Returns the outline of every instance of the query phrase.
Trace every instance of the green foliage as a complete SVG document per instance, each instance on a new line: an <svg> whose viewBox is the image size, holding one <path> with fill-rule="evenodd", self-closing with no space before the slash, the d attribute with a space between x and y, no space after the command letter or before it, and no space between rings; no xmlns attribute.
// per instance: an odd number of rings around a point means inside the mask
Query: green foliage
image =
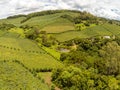
<svg viewBox="0 0 120 90"><path fill-rule="evenodd" d="M2 23L4 24L0 24L0 30L8 30L15 27L13 24L8 24Z"/></svg>
<svg viewBox="0 0 120 90"><path fill-rule="evenodd" d="M32 39L32 40L36 38L36 35L34 30L32 29L28 30L25 32L25 34L26 38L31 39Z"/></svg>
<svg viewBox="0 0 120 90"><path fill-rule="evenodd" d="M65 61L63 60L70 62L68 63L78 64L76 63L82 64L82 62L86 60L86 56L88 56L83 52L77 51L74 51L70 52L70 53L66 55L65 53L61 54L61 61Z"/></svg>
<svg viewBox="0 0 120 90"><path fill-rule="evenodd" d="M26 17L26 15L16 15L14 16L10 16L6 18L8 19L12 19L22 17Z"/></svg>
<svg viewBox="0 0 120 90"><path fill-rule="evenodd" d="M66 61L66 60L72 63L72 62L74 63L76 63L74 62L79 63L79 59L80 61L84 61L86 63L85 61L88 60L86 61L91 61L88 59L92 58L90 59L94 58L98 58L101 57L100 52L101 51L102 51L102 48L108 43L112 43L110 42L114 41L118 44L114 46L118 46L119 47L118 43L116 42L120 40L118 39L103 39L98 37L94 37L92 38L85 39L81 39L77 38L69 41L64 42L63 44L67 47L69 47L73 45L73 41L77 46L77 47L76 51L72 51L66 54L65 53L61 54L61 61ZM105 50L103 51L110 52L106 50ZM112 50L111 52L111 57L112 55ZM101 52L101 54L105 54L102 52ZM106 58L106 53L105 55L105 60ZM115 48L114 53L116 50ZM118 52L120 51L118 50L117 50ZM115 54L117 55L116 52ZM109 51L109 48L108 49Z"/></svg>
<svg viewBox="0 0 120 90"><path fill-rule="evenodd" d="M70 53L62 53L61 56L60 60L64 62L65 63L67 68L62 69L58 69L53 72L52 79L55 84L64 90L104 90L119 90L120 88L119 77L120 73L119 69L120 71L120 47L117 42L119 42L119 38L117 39L105 39L97 37L93 37L95 38L81 39L74 39L70 41L67 41L63 43L64 45L71 46L73 42L77 45L77 50L69 52ZM71 66L72 65L74 66Z"/></svg>
<svg viewBox="0 0 120 90"><path fill-rule="evenodd" d="M26 15L19 15L8 17L8 19L4 19L0 20L0 61L0 90L16 90L20 88L20 90L48 90L47 86L42 82L46 82L46 80L41 78L40 72L50 72L55 69L56 69L53 73L52 77L52 81L63 90L120 90L120 61L119 63L120 57L120 38L119 40L120 35L119 30L120 32L119 22L111 20L107 20L103 18L99 18L92 15L90 13L71 10L49 10L47 11L39 12ZM60 49L64 48L69 50L69 52L63 53L57 52L56 49ZM55 85L49 85L51 88L53 90L55 89ZM72 49L73 46L76 46L76 49ZM47 74L42 74L45 78ZM110 37L109 39L105 37ZM56 60L61 60L61 62Z"/></svg>
<svg viewBox="0 0 120 90"><path fill-rule="evenodd" d="M99 60L98 63L95 64L99 65L96 67L98 67L100 72L104 74L111 75L116 75L120 74L120 47L116 42L112 42L110 43L106 43L108 44L104 46L100 51L100 55L102 59ZM104 64L104 69L103 67ZM103 65L100 65L101 64Z"/></svg>
<svg viewBox="0 0 120 90"><path fill-rule="evenodd" d="M55 39L57 38L55 38L51 35L47 34L46 31L42 31L38 34L30 34L35 38L33 38L37 43L38 45L42 45L46 47L51 47L53 45L57 45L58 43L59 42Z"/></svg>
<svg viewBox="0 0 120 90"><path fill-rule="evenodd" d="M72 16L65 14L60 17L67 19L72 22L73 22L73 18L74 19Z"/></svg>
<svg viewBox="0 0 120 90"><path fill-rule="evenodd" d="M99 18L94 16L89 13L85 12L82 12L82 14L81 12L79 16L74 18L74 23L76 24L83 23L81 22L85 21L88 23L86 24L90 23L88 24L94 24L92 23L96 24L100 23L98 21Z"/></svg>
<svg viewBox="0 0 120 90"><path fill-rule="evenodd" d="M19 34L20 39L21 38L25 38L25 31L23 29L19 28L10 28L12 29L8 30L8 32L13 33Z"/></svg>
<svg viewBox="0 0 120 90"><path fill-rule="evenodd" d="M53 72L52 79L54 83L58 85L58 86L64 90L74 90L72 89L77 90L118 90L120 89L119 85L120 85L118 82L119 82L116 78L112 76L108 76L97 74L97 70L92 68L87 70L82 70L82 69L71 66L66 68L65 68L61 70L57 70Z"/></svg>

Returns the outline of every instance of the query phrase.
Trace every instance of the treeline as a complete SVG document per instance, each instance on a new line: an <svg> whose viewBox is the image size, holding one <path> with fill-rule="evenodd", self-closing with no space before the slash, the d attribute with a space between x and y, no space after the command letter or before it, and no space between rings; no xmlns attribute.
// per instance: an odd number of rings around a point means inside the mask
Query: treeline
<svg viewBox="0 0 120 90"><path fill-rule="evenodd" d="M73 16L66 14L62 15L61 18L64 18L70 21L75 24L82 24L86 26L90 26L92 24L96 24L96 25L105 23L106 21L107 23L107 19L101 18L100 18L89 13L84 11L85 12L79 12L77 16Z"/></svg>
<svg viewBox="0 0 120 90"><path fill-rule="evenodd" d="M120 27L120 21L114 20L108 20L108 23L113 24L119 25Z"/></svg>
<svg viewBox="0 0 120 90"><path fill-rule="evenodd" d="M120 83L119 85L120 77L120 76L115 77L111 75L111 76L102 75L98 73L97 69L92 68L86 69L85 70L81 68L79 68L72 66L68 66L70 67L67 67L63 69L61 69L54 71L52 77L53 77L52 80L57 85L63 90L119 90L120 88Z"/></svg>
<svg viewBox="0 0 120 90"><path fill-rule="evenodd" d="M6 18L9 19L10 19L22 17L26 17L26 15L13 15L15 16L10 16Z"/></svg>

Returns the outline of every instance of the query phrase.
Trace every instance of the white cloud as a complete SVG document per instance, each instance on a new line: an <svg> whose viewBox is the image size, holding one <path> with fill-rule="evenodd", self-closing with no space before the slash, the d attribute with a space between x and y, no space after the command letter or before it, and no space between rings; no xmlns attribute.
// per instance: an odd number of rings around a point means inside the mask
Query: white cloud
<svg viewBox="0 0 120 90"><path fill-rule="evenodd" d="M87 11L93 14L98 16L105 17L113 19L119 19L120 21L120 1L118 0L0 0L0 18L2 18L12 15L21 14L25 14L38 11L54 9L72 9L84 11Z"/></svg>

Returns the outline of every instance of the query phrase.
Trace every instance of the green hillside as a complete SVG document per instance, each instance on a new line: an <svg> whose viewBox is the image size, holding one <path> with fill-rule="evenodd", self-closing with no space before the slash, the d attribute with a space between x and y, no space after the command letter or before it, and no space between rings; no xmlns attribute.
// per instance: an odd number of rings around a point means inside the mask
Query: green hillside
<svg viewBox="0 0 120 90"><path fill-rule="evenodd" d="M77 11L76 13L69 11L65 11L63 12L61 11L58 13L51 14L49 15L50 14L46 15L34 16L24 22L20 22L26 19L27 17L16 17L15 15L15 18L4 19L0 20L0 24L4 23L16 25L14 26L22 26L27 25L31 27L31 26L36 27L43 31L47 31L49 33L57 33L61 32L75 29L74 24L70 21L66 19L61 17L61 16L65 15L69 15L75 17L73 16L78 16L79 14ZM30 15L32 14L28 15L29 18Z"/></svg>
<svg viewBox="0 0 120 90"><path fill-rule="evenodd" d="M34 77L32 73L31 73L21 65L15 62L0 61L0 90L49 90L48 86L40 80L39 79Z"/></svg>
<svg viewBox="0 0 120 90"><path fill-rule="evenodd" d="M22 63L27 67L32 70L35 69L35 70L37 69L41 71L42 70L50 70L54 68L57 68L59 65L59 68L62 64L56 60L55 59L55 58L50 55L40 47L37 46L34 42L27 39L22 39L10 37L4 37L6 36L2 37L4 36L0 37L0 59L3 60L18 60ZM12 57L11 55L12 53Z"/></svg>
<svg viewBox="0 0 120 90"><path fill-rule="evenodd" d="M120 82L120 40L120 21L112 20L107 19L95 16L87 12L83 12L72 10L49 10L47 11L38 12L25 15L19 15L11 16L5 19L0 19L0 90L80 90L119 90ZM105 68L102 67L105 66Z"/></svg>
<svg viewBox="0 0 120 90"><path fill-rule="evenodd" d="M111 21L110 21L106 19L105 21L105 19L96 17L91 15L91 14L84 12L83 13L78 11L62 10L58 10L54 11L54 10L52 11L46 11L35 13L30 14L23 17L23 16L18 15L18 17L16 16L11 17L13 18L4 19L0 20L0 24L4 23L8 24L12 24L18 27L26 26L26 25L30 27L35 27L40 31L46 31L48 33L59 33L63 32L76 30L77 26L78 25L76 24L81 24L79 25L78 26L82 25L87 24L88 20L86 20L87 18L91 20L91 23L93 23L96 21L92 19L95 18L97 23L101 22L103 25L103 23L107 23L109 22L111 23ZM108 28L110 27L112 31L112 28L118 30L119 28L114 25L108 24L108 26L106 25L104 26ZM84 29L88 28L86 26L82 28ZM112 21L113 22L112 23L116 23L116 21ZM98 29L97 33L99 31ZM92 29L91 27L90 29ZM103 28L102 30L104 30ZM23 21L25 22L22 22ZM99 29L99 26L98 27Z"/></svg>
<svg viewBox="0 0 120 90"><path fill-rule="evenodd" d="M117 35L115 36L119 37L120 30L120 26L108 24L103 24L105 25L99 25L94 27L88 28L84 30L80 31L70 31L57 34L54 34L54 38L55 36L57 40L61 42L67 41L75 38L88 38L96 36L108 36Z"/></svg>

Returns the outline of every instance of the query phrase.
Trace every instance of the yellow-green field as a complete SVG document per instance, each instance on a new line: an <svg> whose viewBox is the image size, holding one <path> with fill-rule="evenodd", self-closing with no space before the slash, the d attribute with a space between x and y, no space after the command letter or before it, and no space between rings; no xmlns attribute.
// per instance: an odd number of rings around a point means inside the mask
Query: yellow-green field
<svg viewBox="0 0 120 90"><path fill-rule="evenodd" d="M12 62L0 61L0 90L50 90L46 84L44 83L39 79L33 76L33 74L29 72L29 71L19 64L15 62Z"/></svg>
<svg viewBox="0 0 120 90"><path fill-rule="evenodd" d="M53 23L49 25L48 25L41 29L42 31L46 31L48 33L58 33L66 31L75 30L75 28L74 24L67 20L60 18L58 19Z"/></svg>
<svg viewBox="0 0 120 90"><path fill-rule="evenodd" d="M9 38L11 37L7 38L9 37L0 37L0 59L3 60L17 60L24 64L27 67L32 70L34 69L45 70L50 70L54 68L57 68L58 66L60 67L63 65L53 57L51 55L47 54L47 52L43 50L44 49L38 47L35 43L27 39Z"/></svg>

